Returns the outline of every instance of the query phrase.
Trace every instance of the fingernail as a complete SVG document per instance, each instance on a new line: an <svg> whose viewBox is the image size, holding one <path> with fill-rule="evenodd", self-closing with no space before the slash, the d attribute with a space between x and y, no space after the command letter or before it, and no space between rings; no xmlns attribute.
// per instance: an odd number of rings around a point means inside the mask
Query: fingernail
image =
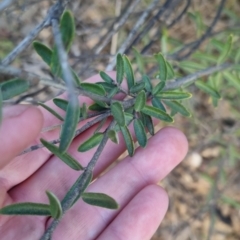
<svg viewBox="0 0 240 240"><path fill-rule="evenodd" d="M4 108L3 109L3 118L12 118L17 117L24 113L28 108L29 110L29 106L25 105L15 105L17 106L12 106Z"/></svg>

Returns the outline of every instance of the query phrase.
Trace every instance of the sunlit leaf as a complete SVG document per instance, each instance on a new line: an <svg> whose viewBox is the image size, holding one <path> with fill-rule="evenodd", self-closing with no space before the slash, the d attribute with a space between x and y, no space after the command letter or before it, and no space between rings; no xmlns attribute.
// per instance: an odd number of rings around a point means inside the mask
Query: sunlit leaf
<svg viewBox="0 0 240 240"><path fill-rule="evenodd" d="M161 91L163 92L158 92L155 96L162 99L169 99L174 100L187 99L192 97L193 96L189 93L187 92L183 92L167 91Z"/></svg>
<svg viewBox="0 0 240 240"><path fill-rule="evenodd" d="M132 86L135 85L135 80L133 71L132 66L130 62L130 61L127 56L123 56L124 64L124 69L126 76L127 81L128 89L131 89Z"/></svg>
<svg viewBox="0 0 240 240"><path fill-rule="evenodd" d="M131 135L127 127L125 125L124 127L120 127L122 134L124 138L125 143L128 151L129 155L130 156L132 157L134 153L134 143Z"/></svg>
<svg viewBox="0 0 240 240"><path fill-rule="evenodd" d="M78 151L81 152L85 152L95 147L102 141L104 134L99 132L95 134L88 139L79 146Z"/></svg>
<svg viewBox="0 0 240 240"><path fill-rule="evenodd" d="M88 203L88 204L100 207L111 209L118 209L119 207L119 206L115 200L111 197L105 194L101 193L94 193L90 192L86 193L86 192L82 194L82 198L84 202Z"/></svg>
<svg viewBox="0 0 240 240"><path fill-rule="evenodd" d="M147 136L145 131L144 126L141 120L137 119L136 119L133 121L134 131L138 142L141 147L145 147L147 144Z"/></svg>
<svg viewBox="0 0 240 240"><path fill-rule="evenodd" d="M65 47L66 51L70 51L69 50L72 44L75 34L75 25L74 18L71 12L69 11L65 11L62 15L60 23L60 29L62 36L63 43Z"/></svg>
<svg viewBox="0 0 240 240"><path fill-rule="evenodd" d="M212 96L219 99L221 98L220 94L212 87L210 86L206 83L202 81L196 81L195 84L197 87L206 93L207 93Z"/></svg>
<svg viewBox="0 0 240 240"><path fill-rule="evenodd" d="M152 105L157 108L165 112L166 112L166 110L164 106L160 100L158 98L154 97L153 96L151 103L152 101Z"/></svg>
<svg viewBox="0 0 240 240"><path fill-rule="evenodd" d="M161 90L165 87L165 83L166 82L162 81L156 85L153 89L152 94L155 95L160 92L163 91Z"/></svg>
<svg viewBox="0 0 240 240"><path fill-rule="evenodd" d="M144 90L143 90L137 95L136 100L134 105L134 109L137 111L141 111L144 107L146 103L146 94Z"/></svg>
<svg viewBox="0 0 240 240"><path fill-rule="evenodd" d="M100 85L91 83L87 83L83 82L85 83L81 83L81 85L80 85L82 89L91 93L103 96L105 96L106 93L104 88Z"/></svg>
<svg viewBox="0 0 240 240"><path fill-rule="evenodd" d="M45 204L37 203L26 202L22 203L18 203L6 206L1 209L0 210L0 214L5 215L34 215L47 216L51 216L50 207L49 205Z"/></svg>
<svg viewBox="0 0 240 240"><path fill-rule="evenodd" d="M57 118L62 121L64 121L64 118L60 115L54 110L45 104L40 102L38 102L39 105L48 111Z"/></svg>
<svg viewBox="0 0 240 240"><path fill-rule="evenodd" d="M159 65L160 73L159 78L161 79L159 80L166 81L167 77L167 66L166 61L162 54L160 53L154 55Z"/></svg>
<svg viewBox="0 0 240 240"><path fill-rule="evenodd" d="M2 98L3 100L7 100L12 98L18 95L23 93L29 89L29 82L25 80L16 78L16 79L9 80L0 84L2 94Z"/></svg>
<svg viewBox="0 0 240 240"><path fill-rule="evenodd" d="M75 133L77 127L80 114L80 108L77 96L74 96L74 100L71 100L74 102L69 102L67 109L65 118L62 129L60 137L60 143L59 148L60 152L66 152L74 137Z"/></svg>
<svg viewBox="0 0 240 240"><path fill-rule="evenodd" d="M124 108L123 107L121 103L119 102L113 102L111 105L111 112L116 122L121 126L125 126Z"/></svg>
<svg viewBox="0 0 240 240"><path fill-rule="evenodd" d="M80 163L67 153L64 153L60 152L59 148L55 145L46 141L47 140L41 139L40 138L41 143L50 151L66 164L73 169L79 171L79 170L83 170L83 168L80 164Z"/></svg>
<svg viewBox="0 0 240 240"><path fill-rule="evenodd" d="M163 102L173 110L180 113L180 114L184 116L189 117L191 116L191 114L183 105L176 101L165 101Z"/></svg>
<svg viewBox="0 0 240 240"><path fill-rule="evenodd" d="M146 114L159 119L167 122L173 122L173 119L165 112L157 108L151 106L147 106L147 104L142 110L142 112Z"/></svg>
<svg viewBox="0 0 240 240"><path fill-rule="evenodd" d="M45 63L50 66L52 57L52 50L45 45L37 41L34 41L33 44L33 46L35 50Z"/></svg>
<svg viewBox="0 0 240 240"><path fill-rule="evenodd" d="M113 130L109 130L111 131L108 131L108 138L113 142L117 144L119 144L119 138L117 132Z"/></svg>
<svg viewBox="0 0 240 240"><path fill-rule="evenodd" d="M152 85L150 80L148 76L147 75L143 75L143 80L145 83L146 90L149 92L152 92Z"/></svg>
<svg viewBox="0 0 240 240"><path fill-rule="evenodd" d="M117 82L120 86L123 80L124 74L124 62L123 58L121 54L118 54L117 57L116 69L117 73L116 80L117 78Z"/></svg>
<svg viewBox="0 0 240 240"><path fill-rule="evenodd" d="M220 55L218 59L218 64L220 64L224 62L228 56L231 50L233 39L233 35L230 35L222 50Z"/></svg>
<svg viewBox="0 0 240 240"><path fill-rule="evenodd" d="M47 196L48 196L50 207L51 216L55 219L59 219L62 215L62 208L61 203L57 197L51 192L50 191L46 191Z"/></svg>
<svg viewBox="0 0 240 240"><path fill-rule="evenodd" d="M114 81L109 75L102 71L101 70L99 74L102 79L107 83L108 83L112 84Z"/></svg>

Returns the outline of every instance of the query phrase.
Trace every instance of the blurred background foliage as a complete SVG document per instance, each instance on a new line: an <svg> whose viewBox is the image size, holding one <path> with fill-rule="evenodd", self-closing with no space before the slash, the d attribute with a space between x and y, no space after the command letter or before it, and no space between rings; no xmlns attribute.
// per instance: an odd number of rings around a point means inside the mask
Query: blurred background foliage
<svg viewBox="0 0 240 240"><path fill-rule="evenodd" d="M152 1L148 0L141 0L132 10L124 23L115 36L110 37L108 43L103 45L104 41L118 24L121 18L137 0L99 0L91 1L81 0L77 1L71 0L68 7L73 11L76 23L76 37L69 55L70 64L79 75L82 80L105 69L127 37L131 33L135 36L127 45L125 52L133 62L136 75L139 79L143 73L148 73L153 79L158 77L158 67L153 54L161 51L173 65L176 78L216 65L227 43L230 33L233 37L231 50L225 60L230 63L237 63L235 68L200 79L219 91L222 97L219 101L200 90L194 85L189 86L188 90L193 93L193 98L184 102L185 106L191 110L193 116L189 119L176 115L174 126L180 128L186 135L189 141L189 152L186 158L165 180L160 183L167 191L170 197L169 210L161 226L152 239L157 240L193 240L206 239L221 240L225 239L234 240L240 239L240 103L240 69L239 65L240 57L239 43L240 29L240 0L215 0L211 1L203 0L177 0L159 1L136 32L131 32L135 24ZM33 28L43 19L53 1L38 1L22 0L7 9L0 17L0 60ZM14 61L15 66L40 75L52 77L47 66L30 47ZM41 93L28 99L45 101L55 96L59 92L49 87L35 86L42 89ZM54 45L51 30L46 28L39 34L38 40L50 46ZM160 129L166 124L161 123L155 128ZM0 81L4 80L5 76L1 76Z"/></svg>

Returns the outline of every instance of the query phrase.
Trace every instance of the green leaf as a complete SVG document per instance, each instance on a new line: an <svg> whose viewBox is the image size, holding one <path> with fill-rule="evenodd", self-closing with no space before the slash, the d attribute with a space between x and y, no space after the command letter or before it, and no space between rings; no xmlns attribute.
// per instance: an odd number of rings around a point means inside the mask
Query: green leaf
<svg viewBox="0 0 240 240"><path fill-rule="evenodd" d="M104 88L104 90L108 93L114 88L116 88L116 85L115 84L111 84L106 82L97 82L96 84Z"/></svg>
<svg viewBox="0 0 240 240"><path fill-rule="evenodd" d="M89 110L94 111L103 111L107 109L108 108L103 107L96 103L94 103L88 107Z"/></svg>
<svg viewBox="0 0 240 240"><path fill-rule="evenodd" d="M159 65L160 73L160 77L159 75L160 80L165 81L166 81L167 77L167 66L166 61L165 59L161 53L156 54L154 55Z"/></svg>
<svg viewBox="0 0 240 240"><path fill-rule="evenodd" d="M51 62L52 54L52 50L45 45L37 41L34 41L33 44L33 46L35 50L45 63L50 66Z"/></svg>
<svg viewBox="0 0 240 240"><path fill-rule="evenodd" d="M229 83L231 85L238 90L239 94L240 92L240 80L239 76L237 76L234 74L228 71L224 71L223 74L223 75L225 78Z"/></svg>
<svg viewBox="0 0 240 240"><path fill-rule="evenodd" d="M116 95L119 91L118 87L115 87L113 88L108 92L107 97L110 98L111 98Z"/></svg>
<svg viewBox="0 0 240 240"><path fill-rule="evenodd" d="M221 97L220 95L215 89L204 82L200 81L195 82L195 85L204 92L207 93L213 97L220 99Z"/></svg>
<svg viewBox="0 0 240 240"><path fill-rule="evenodd" d="M82 89L91 93L103 96L105 96L106 93L104 88L100 85L91 83L81 83L81 85L80 85Z"/></svg>
<svg viewBox="0 0 240 240"><path fill-rule="evenodd" d="M48 142L45 140L44 139L40 139L41 143L50 151L66 164L73 169L79 171L79 170L83 170L83 168L80 164L80 163L67 153L64 153L60 152L59 148L53 144Z"/></svg>
<svg viewBox="0 0 240 240"><path fill-rule="evenodd" d="M166 60L167 68L167 79L171 79L174 78L175 75L174 70L171 64L167 61Z"/></svg>
<svg viewBox="0 0 240 240"><path fill-rule="evenodd" d="M133 119L133 115L131 113L125 112L124 111L125 122L127 127L130 123L131 123ZM114 128L115 131L118 132L121 130L119 125L117 123Z"/></svg>
<svg viewBox="0 0 240 240"><path fill-rule="evenodd" d="M102 140L104 135L103 133L99 133L99 132L95 134L88 139L79 146L78 151L81 152L85 152L93 148L99 144Z"/></svg>
<svg viewBox="0 0 240 240"><path fill-rule="evenodd" d="M144 107L146 103L146 94L144 90L143 90L137 95L136 100L134 106L135 111L141 111Z"/></svg>
<svg viewBox="0 0 240 240"><path fill-rule="evenodd" d="M145 131L144 126L141 120L137 119L135 119L133 123L135 134L138 142L141 147L145 147L147 143L147 136Z"/></svg>
<svg viewBox="0 0 240 240"><path fill-rule="evenodd" d="M165 82L163 81L162 81L156 85L153 89L152 94L155 95L161 91L165 86Z"/></svg>
<svg viewBox="0 0 240 240"><path fill-rule="evenodd" d="M111 197L105 194L101 193L95 193L89 192L87 193L83 193L82 196L83 201L91 205L92 205L105 208L112 209L118 209L119 207L119 206L115 200Z"/></svg>
<svg viewBox="0 0 240 240"><path fill-rule="evenodd" d="M126 76L127 81L128 89L131 89L132 86L135 85L134 73L133 72L132 66L129 59L128 58L128 57L124 55L123 57L124 63L124 68Z"/></svg>
<svg viewBox="0 0 240 240"><path fill-rule="evenodd" d="M71 70L73 78L75 81L76 86L80 86L81 85L81 81L79 77L76 72L72 69Z"/></svg>
<svg viewBox="0 0 240 240"><path fill-rule="evenodd" d="M186 60L184 61L183 61L179 63L179 67L184 70L191 72L193 72L197 70L201 70L205 68L204 64L200 64L196 62Z"/></svg>
<svg viewBox="0 0 240 240"><path fill-rule="evenodd" d="M87 119L87 114L88 116L87 112L87 108L86 103L83 103L82 107L81 108L82 117L83 119Z"/></svg>
<svg viewBox="0 0 240 240"><path fill-rule="evenodd" d="M121 85L122 82L124 77L124 61L122 55L120 53L118 54L117 55L116 70L117 74L116 78L118 85Z"/></svg>
<svg viewBox="0 0 240 240"><path fill-rule="evenodd" d="M233 35L230 35L226 43L225 43L220 55L218 59L218 64L220 64L224 62L228 56L231 50L233 39Z"/></svg>
<svg viewBox="0 0 240 240"><path fill-rule="evenodd" d="M141 81L135 84L135 85L131 87L130 92L130 93L134 93L132 94L137 93L139 92L145 88L145 82Z"/></svg>
<svg viewBox="0 0 240 240"><path fill-rule="evenodd" d="M60 115L54 110L48 106L40 102L38 102L38 104L48 111L57 118L62 121L64 121L64 118Z"/></svg>
<svg viewBox="0 0 240 240"><path fill-rule="evenodd" d="M106 122L107 120L107 116L106 118L102 119L100 123L98 125L95 131L94 130L94 134L100 131L103 126Z"/></svg>
<svg viewBox="0 0 240 240"><path fill-rule="evenodd" d="M124 138L125 143L128 151L129 155L130 156L132 157L134 153L134 143L131 135L127 127L125 125L124 127L120 127L122 134Z"/></svg>
<svg viewBox="0 0 240 240"><path fill-rule="evenodd" d="M125 126L124 108L123 107L121 103L119 102L113 102L111 105L111 112L116 122L121 126Z"/></svg>
<svg viewBox="0 0 240 240"><path fill-rule="evenodd" d="M59 149L61 153L66 152L73 139L75 135L75 132L77 127L80 114L80 108L77 96L74 96L73 102L69 102L67 109L65 118L62 129L60 137L60 142Z"/></svg>
<svg viewBox="0 0 240 240"><path fill-rule="evenodd" d="M142 110L142 112L153 117L157 118L166 122L173 122L173 119L165 112L161 110L160 110L157 108L151 106L147 106L147 104Z"/></svg>
<svg viewBox="0 0 240 240"><path fill-rule="evenodd" d="M148 76L147 75L143 75L143 80L145 83L145 87L148 92L152 92L152 85L150 80Z"/></svg>
<svg viewBox="0 0 240 240"><path fill-rule="evenodd" d="M134 47L132 48L134 53L134 54L136 58L138 68L141 74L143 75L145 71L144 70L144 64L142 56L138 50Z"/></svg>
<svg viewBox="0 0 240 240"><path fill-rule="evenodd" d="M51 215L54 219L59 219L62 215L62 208L61 203L57 197L58 196L55 196L52 192L48 191L46 191L46 193L48 197L50 205L50 209Z"/></svg>
<svg viewBox="0 0 240 240"><path fill-rule="evenodd" d="M66 100L58 98L54 98L53 101L56 106L65 111L67 110L67 107L69 102Z"/></svg>
<svg viewBox="0 0 240 240"><path fill-rule="evenodd" d="M61 203L61 205L64 205L65 203L69 198L70 195L71 197L77 185L78 186L83 180L83 178L84 174L81 174L74 184L72 186L65 196ZM87 188L91 182L93 177L93 173L91 172L88 176L88 177L85 182L85 183L82 188L82 190L76 198L72 204L71 207L76 203L81 196L82 194Z"/></svg>
<svg viewBox="0 0 240 240"><path fill-rule="evenodd" d="M5 215L34 215L47 216L51 216L50 207L50 206L46 204L34 203L29 202L25 202L23 203L18 203L6 206L1 209L0 210L0 214Z"/></svg>
<svg viewBox="0 0 240 240"><path fill-rule="evenodd" d="M153 97L155 98L152 98L152 102L151 100L153 106L165 112L166 112L166 110L164 106L161 101L157 98Z"/></svg>
<svg viewBox="0 0 240 240"><path fill-rule="evenodd" d="M74 18L71 12L69 11L65 11L62 15L60 23L60 29L62 36L63 43L65 47L66 51L69 51L71 46L74 39L75 33L75 25Z"/></svg>
<svg viewBox="0 0 240 240"><path fill-rule="evenodd" d="M191 114L183 105L176 101L165 101L163 102L173 110L180 113L182 115L187 117L191 117Z"/></svg>
<svg viewBox="0 0 240 240"><path fill-rule="evenodd" d="M100 76L106 83L110 83L110 84L114 83L114 81L109 75L102 71L101 70L99 74Z"/></svg>
<svg viewBox="0 0 240 240"><path fill-rule="evenodd" d="M193 96L190 93L186 92L182 92L168 91L164 91L162 92L158 92L155 96L162 99L168 99L177 100L190 98Z"/></svg>
<svg viewBox="0 0 240 240"><path fill-rule="evenodd" d="M3 100L7 100L12 98L18 95L23 93L29 89L29 82L25 80L16 78L16 79L9 80L0 84L1 89L2 93L2 98Z"/></svg>
<svg viewBox="0 0 240 240"><path fill-rule="evenodd" d="M153 122L151 117L150 116L143 113L140 114L143 115L145 120L145 125L147 128L149 132L152 136L155 134Z"/></svg>
<svg viewBox="0 0 240 240"><path fill-rule="evenodd" d="M2 112L3 104L2 97L1 86L0 89L0 125L2 121Z"/></svg>
<svg viewBox="0 0 240 240"><path fill-rule="evenodd" d="M119 144L119 138L117 132L113 130L109 130L108 133L108 138L113 142L117 144Z"/></svg>
<svg viewBox="0 0 240 240"><path fill-rule="evenodd" d="M53 49L52 54L50 67L51 71L54 76L61 77L62 72L61 70L61 66L59 60L59 58L56 46L54 46Z"/></svg>

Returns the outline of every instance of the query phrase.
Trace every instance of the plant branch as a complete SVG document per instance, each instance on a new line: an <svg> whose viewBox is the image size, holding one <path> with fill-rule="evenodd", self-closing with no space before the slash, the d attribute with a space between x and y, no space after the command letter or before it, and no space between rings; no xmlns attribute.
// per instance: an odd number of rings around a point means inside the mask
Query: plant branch
<svg viewBox="0 0 240 240"><path fill-rule="evenodd" d="M108 136L107 134L114 126L116 124L114 120L113 120L105 132L102 140L92 158L88 164L84 171L80 176L75 183L77 183L74 189L72 189L71 194L69 194L68 198L63 202L62 206L63 216L66 211L71 207L77 197L83 193L83 188L87 180L90 176L91 175L96 164L108 140ZM51 239L51 236L53 232L59 223L61 219L57 219L53 220L49 227L44 234L41 239L42 240L47 240ZM80 179L81 177L81 181L77 181Z"/></svg>
<svg viewBox="0 0 240 240"><path fill-rule="evenodd" d="M0 4L0 13L5 10L5 9L11 5L16 1L14 0L4 0L6 1L2 1Z"/></svg>

